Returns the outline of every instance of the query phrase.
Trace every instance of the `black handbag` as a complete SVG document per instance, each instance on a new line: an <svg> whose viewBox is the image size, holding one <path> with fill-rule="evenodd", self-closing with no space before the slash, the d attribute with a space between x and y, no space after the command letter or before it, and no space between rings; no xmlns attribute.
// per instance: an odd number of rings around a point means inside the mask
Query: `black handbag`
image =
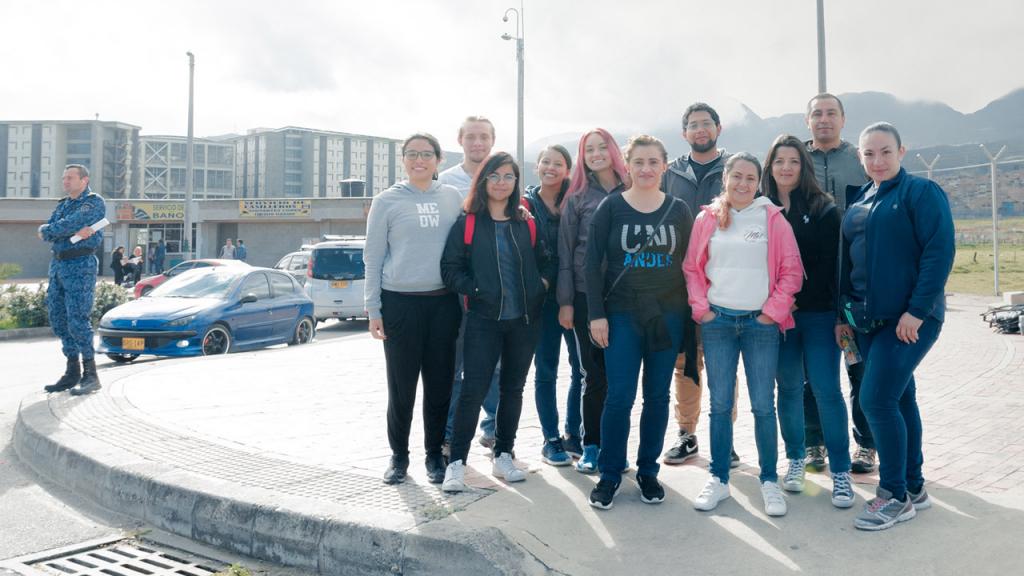
<svg viewBox="0 0 1024 576"><path fill-rule="evenodd" d="M844 295L840 298L840 306L843 317L851 328L860 333L868 335L883 325L883 321L874 319L869 316L867 312L867 308L864 302L852 299L848 296Z"/></svg>

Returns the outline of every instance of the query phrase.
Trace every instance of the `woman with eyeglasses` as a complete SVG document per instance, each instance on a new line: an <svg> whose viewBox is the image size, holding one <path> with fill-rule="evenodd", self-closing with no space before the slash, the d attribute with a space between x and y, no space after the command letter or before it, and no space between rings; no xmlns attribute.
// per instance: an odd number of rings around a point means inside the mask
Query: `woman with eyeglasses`
<svg viewBox="0 0 1024 576"><path fill-rule="evenodd" d="M629 176L621 151L611 134L604 129L598 128L585 133L580 140L577 159L570 186L564 198L559 235L559 267L556 291L559 308L559 323L565 328L574 330L584 381L582 396L582 453L576 465L577 472L591 474L597 471L601 437L601 418L607 393L607 382L602 351L590 340L586 287L586 254L590 223L599 204L610 195L620 193L628 186Z"/></svg>
<svg viewBox="0 0 1024 576"><path fill-rule="evenodd" d="M512 455L521 412L524 385L542 325L540 314L547 289L555 274L554 266L548 264L543 239L538 237L533 223L527 221L520 210L519 168L509 154L500 151L486 159L477 173L464 203L465 216L460 217L449 233L441 262L441 273L447 288L467 297L467 317L464 342L464 381L456 404L450 459L442 486L444 492L466 491L465 466L476 423L496 365L500 359L499 399L493 453L493 474L509 483L526 480L526 472L515 465Z"/></svg>
<svg viewBox="0 0 1024 576"><path fill-rule="evenodd" d="M440 143L430 134L418 133L407 138L401 147L408 180L396 184L374 198L368 215L366 239L363 257L365 266L365 305L369 318L369 331L374 338L383 340L387 369L388 395L387 428L392 457L384 476L384 483L395 484L405 481L409 462L408 443L418 380L423 380L423 416L426 472L431 483L442 483L445 469L442 447L454 373L455 343L461 318L461 309L456 295L448 290L442 280L439 265L449 231L461 212L461 200L455 188L437 183L435 177L441 154Z"/></svg>

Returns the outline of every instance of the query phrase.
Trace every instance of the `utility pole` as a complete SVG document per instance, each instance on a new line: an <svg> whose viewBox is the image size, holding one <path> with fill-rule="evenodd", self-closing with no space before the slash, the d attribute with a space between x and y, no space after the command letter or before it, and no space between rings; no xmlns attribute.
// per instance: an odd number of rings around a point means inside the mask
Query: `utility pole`
<svg viewBox="0 0 1024 576"><path fill-rule="evenodd" d="M927 172L927 178L932 181L933 177L933 173L934 167L937 163L941 156L940 154L936 154L936 155L930 164L926 161L925 161L921 154L916 154L917 158L926 166Z"/></svg>
<svg viewBox="0 0 1024 576"><path fill-rule="evenodd" d="M823 93L827 92L826 74L825 35L824 6L824 0L817 0L817 29L818 51L818 92Z"/></svg>
<svg viewBox="0 0 1024 576"><path fill-rule="evenodd" d="M999 264L998 241L998 218L997 187L996 168L998 159L1006 149L1005 144L994 157L983 144L979 145L990 160L992 203L992 219L993 253L994 293L997 297L1000 293L999 284Z"/></svg>
<svg viewBox="0 0 1024 576"><path fill-rule="evenodd" d="M523 12L523 1L521 0L519 9L513 8L507 9L503 17L504 22L509 22L509 13L514 13L516 17L516 52L518 80L517 85L517 144L516 155L520 170L525 170L524 123L524 44L525 26ZM506 33L500 37L505 40L514 39L510 34Z"/></svg>
<svg viewBox="0 0 1024 576"><path fill-rule="evenodd" d="M194 179L194 133L193 129L194 75L194 55L189 50L187 54L189 61L189 86L186 157L186 185L184 215L183 248L185 259L191 259L193 254L192 237L192 206Z"/></svg>

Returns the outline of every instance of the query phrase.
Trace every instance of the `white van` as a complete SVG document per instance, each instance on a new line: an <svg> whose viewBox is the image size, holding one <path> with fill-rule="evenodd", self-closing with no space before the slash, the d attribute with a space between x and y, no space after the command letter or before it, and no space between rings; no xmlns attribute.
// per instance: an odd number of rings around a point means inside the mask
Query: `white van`
<svg viewBox="0 0 1024 576"><path fill-rule="evenodd" d="M306 294L314 301L314 313L318 322L331 318L342 319L366 317L364 302L365 267L363 260L365 237L344 237L345 239L320 242L310 247L304 287Z"/></svg>

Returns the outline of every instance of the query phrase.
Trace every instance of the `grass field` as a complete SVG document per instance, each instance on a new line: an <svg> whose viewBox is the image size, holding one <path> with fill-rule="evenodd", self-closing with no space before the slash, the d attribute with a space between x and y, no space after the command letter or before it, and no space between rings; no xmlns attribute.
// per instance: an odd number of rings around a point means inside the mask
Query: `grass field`
<svg viewBox="0 0 1024 576"><path fill-rule="evenodd" d="M991 219L962 219L955 221L958 243L953 270L947 283L947 291L956 292L994 295L993 277L993 260L991 238ZM1024 218L1017 217L999 220L1000 292L1024 291Z"/></svg>

